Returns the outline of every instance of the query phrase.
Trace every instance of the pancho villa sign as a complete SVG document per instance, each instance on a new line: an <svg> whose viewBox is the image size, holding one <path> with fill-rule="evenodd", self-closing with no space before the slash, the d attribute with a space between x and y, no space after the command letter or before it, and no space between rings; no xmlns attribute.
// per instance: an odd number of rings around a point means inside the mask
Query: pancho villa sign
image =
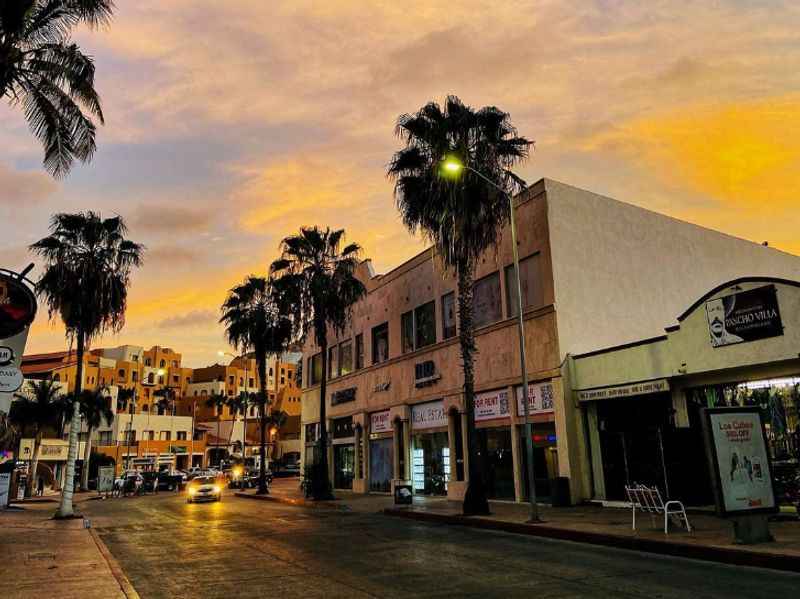
<svg viewBox="0 0 800 599"><path fill-rule="evenodd" d="M741 292L707 301L706 308L711 344L714 348L783 335L783 328L775 285L770 285Z"/></svg>

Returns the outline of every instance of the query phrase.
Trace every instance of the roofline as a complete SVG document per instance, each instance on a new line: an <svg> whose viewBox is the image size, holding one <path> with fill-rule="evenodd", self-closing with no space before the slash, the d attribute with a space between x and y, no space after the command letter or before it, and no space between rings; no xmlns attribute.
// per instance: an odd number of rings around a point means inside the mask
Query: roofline
<svg viewBox="0 0 800 599"><path fill-rule="evenodd" d="M580 354L572 355L573 359L580 359L611 352L618 351L635 347L660 342L668 339L668 335L659 335L659 336L643 339L614 346L598 349Z"/></svg>
<svg viewBox="0 0 800 599"><path fill-rule="evenodd" d="M741 277L724 283L719 285L705 294L693 303L690 307L676 318L679 323L686 319L690 313L691 313L710 297L727 288L743 283L775 283L797 287L800 287L800 282L782 278L763 276L750 276L748 277ZM678 326L674 325L665 329L668 331L677 330Z"/></svg>

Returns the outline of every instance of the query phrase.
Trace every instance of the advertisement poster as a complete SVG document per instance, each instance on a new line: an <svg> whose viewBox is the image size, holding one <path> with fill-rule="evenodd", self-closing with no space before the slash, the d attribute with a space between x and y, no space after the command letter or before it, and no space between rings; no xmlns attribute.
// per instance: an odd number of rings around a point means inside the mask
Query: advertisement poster
<svg viewBox="0 0 800 599"><path fill-rule="evenodd" d="M98 474L97 489L99 493L109 493L113 491L114 479L115 478L114 471L115 470L114 466L102 466L98 468Z"/></svg>
<svg viewBox="0 0 800 599"><path fill-rule="evenodd" d="M541 383L530 383L528 389L528 409L530 415L549 413L554 412L554 395L553 384L549 382ZM524 416L524 407L522 395L522 386L516 388L517 412L517 416Z"/></svg>
<svg viewBox="0 0 800 599"><path fill-rule="evenodd" d="M8 506L9 500L9 493L11 478L11 472L2 472L0 475L0 510Z"/></svg>
<svg viewBox="0 0 800 599"><path fill-rule="evenodd" d="M763 511L774 511L776 505L772 483L768 450L762 426L761 415L758 408L719 408L706 410L707 418L706 426L708 433L714 469L717 475L718 507L722 513L737 513Z"/></svg>
<svg viewBox="0 0 800 599"><path fill-rule="evenodd" d="M770 285L707 301L706 310L711 342L712 347L719 347L783 335L783 328L777 298L776 287Z"/></svg>
<svg viewBox="0 0 800 599"><path fill-rule="evenodd" d="M387 433L392 432L393 428L390 419L390 412L388 409L383 411L370 414L370 433Z"/></svg>
<svg viewBox="0 0 800 599"><path fill-rule="evenodd" d="M505 418L510 416L508 391L505 389L476 394L474 405L474 417L476 422L500 418Z"/></svg>

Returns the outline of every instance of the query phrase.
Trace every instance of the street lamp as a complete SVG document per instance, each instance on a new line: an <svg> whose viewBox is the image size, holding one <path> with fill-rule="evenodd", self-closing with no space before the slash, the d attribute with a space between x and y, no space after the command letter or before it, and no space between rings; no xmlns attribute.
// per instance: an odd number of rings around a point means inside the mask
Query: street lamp
<svg viewBox="0 0 800 599"><path fill-rule="evenodd" d="M457 176L466 170L471 172L504 195L509 200L512 246L517 295L517 314L521 369L522 373L524 416L526 445L527 471L529 486L530 512L530 522L536 522L540 521L536 496L534 473L532 429L529 416L528 380L526 364L526 352L524 334L523 308L515 216L515 209L512 195L482 173L468 166L453 156L446 156L442 162L442 169L446 175Z"/></svg>

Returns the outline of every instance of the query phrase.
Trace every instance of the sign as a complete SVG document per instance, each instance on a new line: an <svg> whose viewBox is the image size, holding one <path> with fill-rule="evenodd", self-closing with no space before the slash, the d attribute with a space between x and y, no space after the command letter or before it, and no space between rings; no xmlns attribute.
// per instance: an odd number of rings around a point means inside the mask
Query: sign
<svg viewBox="0 0 800 599"><path fill-rule="evenodd" d="M577 392L578 399L582 401L600 400L627 397L657 393L669 391L669 383L665 378L656 380L618 386L614 386L597 389L581 390Z"/></svg>
<svg viewBox="0 0 800 599"><path fill-rule="evenodd" d="M719 347L783 335L783 328L777 298L777 293L774 284L741 292L707 301L706 310L712 348Z"/></svg>
<svg viewBox="0 0 800 599"><path fill-rule="evenodd" d="M435 363L431 360L415 364L415 387L419 388L432 385L442 377L436 372Z"/></svg>
<svg viewBox="0 0 800 599"><path fill-rule="evenodd" d="M394 503L397 505L411 505L413 502L413 493L411 485L396 485L394 489Z"/></svg>
<svg viewBox="0 0 800 599"><path fill-rule="evenodd" d="M9 493L11 477L11 472L0 472L0 509L3 509L7 507L9 502Z"/></svg>
<svg viewBox="0 0 800 599"><path fill-rule="evenodd" d="M386 410L370 414L370 433L385 433L392 432L393 428L390 419L390 410Z"/></svg>
<svg viewBox="0 0 800 599"><path fill-rule="evenodd" d="M412 429L420 430L425 429L445 427L449 424L442 400L435 401L411 406Z"/></svg>
<svg viewBox="0 0 800 599"><path fill-rule="evenodd" d="M6 339L17 335L22 332L33 322L36 312L36 302L33 293L25 283L17 278L5 273L0 273L0 339Z"/></svg>
<svg viewBox="0 0 800 599"><path fill-rule="evenodd" d="M374 388L374 393L384 392L389 390L391 385L391 381L387 381L385 382L376 384Z"/></svg>
<svg viewBox="0 0 800 599"><path fill-rule="evenodd" d="M349 402L355 401L356 397L356 388L354 387L352 388L348 388L333 392L331 395L331 405L336 405Z"/></svg>
<svg viewBox="0 0 800 599"><path fill-rule="evenodd" d="M97 489L99 493L103 493L112 492L113 490L115 475L115 466L102 466L98 468Z"/></svg>
<svg viewBox="0 0 800 599"><path fill-rule="evenodd" d="M8 393L12 393L20 389L24 381L23 375L20 369L15 367L8 366L4 367L0 367L0 392Z"/></svg>
<svg viewBox="0 0 800 599"><path fill-rule="evenodd" d="M44 439L41 441L39 461L66 461L68 454L68 442L60 439ZM30 438L20 440L20 446L19 459L26 460L33 460L34 446L35 439Z"/></svg>
<svg viewBox="0 0 800 599"><path fill-rule="evenodd" d="M758 407L705 409L705 430L707 447L715 478L715 491L718 512L723 516L778 511L773 488L767 441Z"/></svg>
<svg viewBox="0 0 800 599"><path fill-rule="evenodd" d="M499 418L506 418L510 416L509 399L509 395L507 390L503 389L476 394L474 402L474 419L477 422Z"/></svg>
<svg viewBox="0 0 800 599"><path fill-rule="evenodd" d="M11 364L15 358L14 352L12 348L7 346L0 346L0 366L7 366Z"/></svg>
<svg viewBox="0 0 800 599"><path fill-rule="evenodd" d="M528 387L528 409L530 415L550 413L554 412L554 391L552 382L544 382L542 383L530 383ZM515 389L517 404L517 415L524 418L524 405L522 395L522 387L520 386Z"/></svg>

